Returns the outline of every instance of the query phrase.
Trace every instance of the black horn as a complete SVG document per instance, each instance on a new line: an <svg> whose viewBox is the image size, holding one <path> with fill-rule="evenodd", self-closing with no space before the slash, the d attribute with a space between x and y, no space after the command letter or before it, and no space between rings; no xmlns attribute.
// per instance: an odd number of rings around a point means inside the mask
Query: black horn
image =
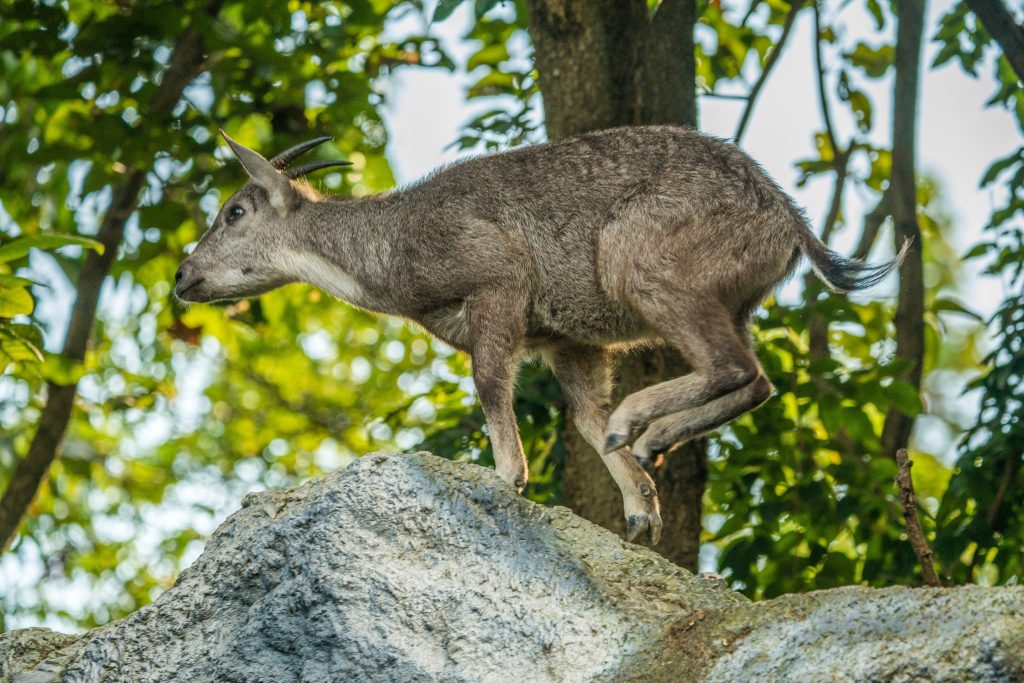
<svg viewBox="0 0 1024 683"><path fill-rule="evenodd" d="M337 166L347 166L352 165L352 162L346 161L318 161L305 164L301 166L291 169L287 169L285 172L288 177L292 179L296 179L318 170L325 168Z"/></svg>
<svg viewBox="0 0 1024 683"><path fill-rule="evenodd" d="M275 156L270 160L274 167L280 170L286 169L295 159L318 146L330 140L331 136L322 136L293 146Z"/></svg>

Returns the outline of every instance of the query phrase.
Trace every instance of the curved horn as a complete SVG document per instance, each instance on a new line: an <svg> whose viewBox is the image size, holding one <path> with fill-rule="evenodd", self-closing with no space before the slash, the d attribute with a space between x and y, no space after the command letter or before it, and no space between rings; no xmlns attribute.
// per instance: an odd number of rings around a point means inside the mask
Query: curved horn
<svg viewBox="0 0 1024 683"><path fill-rule="evenodd" d="M318 161L305 164L295 168L284 171L287 176L292 179L296 179L318 170L325 168L337 166L347 166L352 165L352 162L346 161Z"/></svg>
<svg viewBox="0 0 1024 683"><path fill-rule="evenodd" d="M229 145L234 154L254 183L266 191L271 204L278 213L285 215L293 208L298 199L298 195L287 177L274 167L272 163L256 152L233 140L221 129L222 135Z"/></svg>
<svg viewBox="0 0 1024 683"><path fill-rule="evenodd" d="M289 164L303 154L332 139L330 136L322 136L293 146L275 156L270 160L274 167L280 170L287 168Z"/></svg>

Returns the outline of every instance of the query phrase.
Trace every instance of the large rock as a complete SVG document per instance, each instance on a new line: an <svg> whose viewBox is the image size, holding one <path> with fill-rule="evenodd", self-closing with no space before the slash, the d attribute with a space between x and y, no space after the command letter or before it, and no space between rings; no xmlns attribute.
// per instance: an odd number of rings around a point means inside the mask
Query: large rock
<svg viewBox="0 0 1024 683"><path fill-rule="evenodd" d="M251 495L214 535L202 556L153 604L128 617L78 637L29 628L0 636L0 678L21 683L52 681L268 681L744 681L748 680L839 681L1007 681L1024 679L1024 588L886 589L841 588L754 604L715 582L698 577L559 508L545 508L518 497L489 470L432 456L379 454L362 458L344 471L293 489Z"/></svg>

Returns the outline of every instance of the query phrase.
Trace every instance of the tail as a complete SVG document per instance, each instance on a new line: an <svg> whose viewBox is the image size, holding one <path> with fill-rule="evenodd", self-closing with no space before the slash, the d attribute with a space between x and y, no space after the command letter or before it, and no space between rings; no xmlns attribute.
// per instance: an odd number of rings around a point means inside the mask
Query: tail
<svg viewBox="0 0 1024 683"><path fill-rule="evenodd" d="M912 244L912 238L907 238L895 258L883 264L873 265L845 257L829 249L811 230L804 222L800 227L799 236L799 248L810 260L814 271L833 291L842 292L858 291L875 286L900 267L907 255Z"/></svg>

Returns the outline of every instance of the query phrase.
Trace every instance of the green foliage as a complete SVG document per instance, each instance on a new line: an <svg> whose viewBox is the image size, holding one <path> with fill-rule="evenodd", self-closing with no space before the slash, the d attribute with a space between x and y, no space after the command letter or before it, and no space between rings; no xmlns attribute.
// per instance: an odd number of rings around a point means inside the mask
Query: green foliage
<svg viewBox="0 0 1024 683"><path fill-rule="evenodd" d="M448 18L457 9L459 5L463 4L464 0L439 0L433 14L432 22L441 22ZM509 0L475 0L473 5L475 14L478 20L482 18L489 10L500 4L507 2Z"/></svg>
<svg viewBox="0 0 1024 683"><path fill-rule="evenodd" d="M43 334L37 323L29 317L35 311L35 301L30 288L36 284L33 280L11 274L9 263L22 259L33 249L51 250L70 245L74 245L103 252L103 245L90 238L74 235L51 234L47 233L19 237L5 242L0 239L0 371L21 364L42 364L46 358L43 349ZM23 323L13 319L25 319Z"/></svg>
<svg viewBox="0 0 1024 683"><path fill-rule="evenodd" d="M467 100L485 100L489 106L465 125L462 135L457 142L459 149L494 151L533 142L540 142L542 137L539 119L539 90L535 68L530 61L510 55L509 45L529 43L525 25L525 3L521 0L516 3L500 3L501 7L515 11L510 18L507 11L503 16L485 16L478 2L477 19L466 38L480 46L467 60L467 70L480 75L467 92ZM500 4L490 1L488 9Z"/></svg>
<svg viewBox="0 0 1024 683"><path fill-rule="evenodd" d="M1021 469L1024 451L1024 263L1024 148L1020 148L993 162L980 181L981 188L1006 187L1004 204L997 206L989 220L988 239L971 249L964 258L987 260L986 273L1003 278L1008 295L989 323L994 339L990 353L983 360L987 371L968 386L981 394L978 421L965 433L947 492L937 513L936 552L956 582L973 581L995 583L1019 580L1024 572L1020 549L1024 531L1024 501L1019 493L1022 484ZM957 59L965 71L973 75L991 41L975 18L958 5L943 18L937 40L945 44L936 59L936 64ZM998 88L988 105L1004 107L1015 114L1020 130L1024 134L1024 92L1005 58L996 60L995 76Z"/></svg>
<svg viewBox="0 0 1024 683"><path fill-rule="evenodd" d="M47 234L37 234L30 236L17 238L0 245L0 263L7 263L27 255L31 249L50 250L69 245L76 245L90 248L101 254L104 250L102 244L91 238L75 235Z"/></svg>

